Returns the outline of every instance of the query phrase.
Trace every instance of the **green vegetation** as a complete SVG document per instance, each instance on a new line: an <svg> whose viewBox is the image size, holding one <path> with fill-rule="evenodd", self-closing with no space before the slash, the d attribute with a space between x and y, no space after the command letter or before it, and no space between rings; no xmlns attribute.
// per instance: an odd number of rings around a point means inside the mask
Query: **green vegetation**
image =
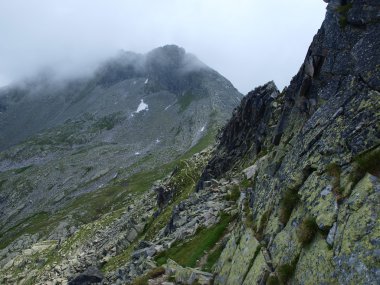
<svg viewBox="0 0 380 285"><path fill-rule="evenodd" d="M30 144L34 146L44 147L48 146L51 147L55 147L64 145L66 146L70 146L74 144L81 144L87 142L87 136L82 134L81 130L85 129L85 121L77 120L79 121L73 121L69 120L71 121L66 121L63 125L50 129L42 134L37 135L31 139Z"/></svg>
<svg viewBox="0 0 380 285"><path fill-rule="evenodd" d="M112 114L103 117L99 119L96 123L93 124L93 130L96 131L100 131L104 129L109 130L113 129L115 125L121 121L120 112Z"/></svg>
<svg viewBox="0 0 380 285"><path fill-rule="evenodd" d="M196 92L190 90L186 92L178 98L178 103L180 107L180 112L182 112L186 110L190 105L193 101L199 100L203 97L199 94L203 94L200 92Z"/></svg>
<svg viewBox="0 0 380 285"><path fill-rule="evenodd" d="M200 138L196 145L195 145L189 150L180 158L184 159L188 159L189 158L196 153L198 153L205 149L209 146L213 144L215 141L215 136L216 132L215 130L211 128L204 136Z"/></svg>
<svg viewBox="0 0 380 285"><path fill-rule="evenodd" d="M175 261L182 266L195 267L198 260L208 251L221 239L233 217L226 214L222 214L221 218L219 223L210 228L206 229L201 229L192 239L187 242L183 244L176 244L171 248L166 251L159 254L156 258L156 262L161 265L166 263L169 258Z"/></svg>
<svg viewBox="0 0 380 285"><path fill-rule="evenodd" d="M282 264L284 265L280 265L276 270L278 278L278 279L281 283L282 284L287 284L287 283L293 275L295 271L296 267L295 265L291 264Z"/></svg>
<svg viewBox="0 0 380 285"><path fill-rule="evenodd" d="M288 188L285 192L282 199L280 203L279 215L279 219L282 224L286 225L289 220L290 217L293 210L296 206L300 198L298 194L298 192L297 188Z"/></svg>
<svg viewBox="0 0 380 285"><path fill-rule="evenodd" d="M224 248L224 244L220 242L215 249L212 250L207 257L206 261L207 262L203 265L202 270L208 272L212 272L212 269L215 264L218 260Z"/></svg>
<svg viewBox="0 0 380 285"><path fill-rule="evenodd" d="M248 179L244 178L246 179L244 179L240 182L240 186L245 189L251 187L252 185L252 181Z"/></svg>
<svg viewBox="0 0 380 285"><path fill-rule="evenodd" d="M40 212L25 219L18 223L17 224L1 234L0 235L0 249L4 248L12 242L12 241L25 234L31 234L40 233L42 234L47 233L52 223L49 219L49 214L45 212Z"/></svg>
<svg viewBox="0 0 380 285"><path fill-rule="evenodd" d="M190 157L195 153L199 152L211 144L214 140L214 132L210 130L196 145L179 158L162 166L149 170L139 172L125 179L118 179L98 190L75 198L62 209L54 213L48 213L42 212L27 218L21 221L13 227L1 233L0 238L0 249L4 248L14 240L25 234L32 234L39 233L41 237L46 236L63 220L67 219L67 215L73 217L77 226L88 224L90 225L86 226L82 226L78 232L67 240L62 246L63 252L68 252L71 248L87 238L93 233L99 225L93 225L88 223L96 222L97 223L109 223L122 214L123 210L131 201L129 194L137 196L151 188L153 182L164 177L172 171L177 165L180 172L173 179L173 185L177 189L176 194L171 204L160 214L158 218L150 221L146 229L142 234L145 237L152 237L169 221L173 207L190 195L201 173L201 166L192 164L184 160ZM105 266L105 270L111 270L124 263L129 259L133 248L133 244L119 255L111 259ZM76 124L69 122L65 126L65 131L60 130L62 136L59 140L66 141L68 137L73 138L72 134ZM54 138L44 142L41 137L40 143L56 143L57 137L51 136ZM29 166L16 171L20 173L33 166ZM88 172L92 171L91 167L85 167L83 172ZM59 256L54 255L50 260L56 260ZM1 180L1 187L7 180ZM58 132L54 129L52 133L56 134ZM103 127L107 128L106 123Z"/></svg>
<svg viewBox="0 0 380 285"><path fill-rule="evenodd" d="M335 195L338 202L342 200L344 197L342 193L344 193L343 192L340 186L341 173L341 169L339 165L335 163L330 163L326 168L326 170L329 175L333 177L332 188L332 190Z"/></svg>
<svg viewBox="0 0 380 285"><path fill-rule="evenodd" d="M134 285L148 285L148 281L149 279L148 277L144 275L144 276L137 277L136 280L135 278L131 284Z"/></svg>
<svg viewBox="0 0 380 285"><path fill-rule="evenodd" d="M244 209L245 225L248 229L249 228L253 229L254 227L253 214L252 216L251 208L250 208L248 199L245 199L244 204Z"/></svg>
<svg viewBox="0 0 380 285"><path fill-rule="evenodd" d="M347 18L349 10L352 8L352 3L347 3L349 4L339 6L336 10L339 14L339 24L341 28L342 28L346 27L347 23Z"/></svg>
<svg viewBox="0 0 380 285"><path fill-rule="evenodd" d="M176 174L171 179L170 184L173 189L176 189L174 197L157 218L150 220L146 226L145 229L138 239L144 238L144 239L148 240L154 237L160 229L168 223L174 207L189 196L193 192L195 184L198 180L201 173L202 167L191 162L191 160L177 160L161 167L155 170L142 173L138 173L132 176L124 182L127 186L129 190L135 193L140 193L148 189L155 180L162 178L177 166ZM133 244L120 254L114 257L105 265L104 270L109 271L114 269L126 262L130 257L134 244Z"/></svg>
<svg viewBox="0 0 380 285"><path fill-rule="evenodd" d="M316 219L313 217L306 217L302 222L299 227L297 233L297 237L300 243L304 246L311 243L315 236L318 230L318 225L317 227Z"/></svg>
<svg viewBox="0 0 380 285"><path fill-rule="evenodd" d="M354 165L353 170L350 175L350 180L354 185L358 183L364 176L367 173L369 173L380 178L380 147L377 147L354 158Z"/></svg>
<svg viewBox="0 0 380 285"><path fill-rule="evenodd" d="M127 196L130 192L128 188L119 184L114 185L110 185L91 193L85 194L76 198L72 201L63 209L53 214L44 212L38 213L19 222L18 224L4 232L0 236L0 249L4 248L13 241L24 234L33 234L38 233L42 236L46 235L63 220L69 215L72 215L77 222L77 225L86 224L95 220L107 213L121 208L129 201Z"/></svg>
<svg viewBox="0 0 380 285"><path fill-rule="evenodd" d="M148 285L148 280L150 279L154 279L166 273L164 268L160 266L153 269L143 276L137 278L133 280L132 285Z"/></svg>
<svg viewBox="0 0 380 285"><path fill-rule="evenodd" d="M279 278L275 275L270 275L267 280L266 283L266 285L279 285L280 283Z"/></svg>
<svg viewBox="0 0 380 285"><path fill-rule="evenodd" d="M255 235L256 239L259 241L263 240L264 235L264 231L267 226L270 217L271 211L269 209L265 211L261 217L259 224L259 225L256 230Z"/></svg>
<svg viewBox="0 0 380 285"><path fill-rule="evenodd" d="M239 199L240 195L240 187L237 185L233 185L228 193L228 195L226 197L227 200L230 201L235 201L235 202Z"/></svg>

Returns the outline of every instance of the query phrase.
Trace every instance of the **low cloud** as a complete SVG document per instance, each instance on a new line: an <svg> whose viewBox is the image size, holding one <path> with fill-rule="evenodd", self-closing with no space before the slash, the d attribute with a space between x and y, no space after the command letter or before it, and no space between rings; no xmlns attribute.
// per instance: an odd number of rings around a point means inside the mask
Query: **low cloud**
<svg viewBox="0 0 380 285"><path fill-rule="evenodd" d="M281 88L288 83L301 64L314 34L320 26L325 14L325 3L319 0L291 0L287 1L269 0L265 1L251 0L195 0L191 1L173 0L163 0L159 1L147 0L134 1L126 0L68 0L64 1L54 0L14 0L0 2L0 86L35 74L44 70L65 78L84 76L92 72L100 63L113 56L121 49L134 52L145 53L154 48L168 44L178 44L226 77L242 92L246 93L258 85L273 79Z"/></svg>

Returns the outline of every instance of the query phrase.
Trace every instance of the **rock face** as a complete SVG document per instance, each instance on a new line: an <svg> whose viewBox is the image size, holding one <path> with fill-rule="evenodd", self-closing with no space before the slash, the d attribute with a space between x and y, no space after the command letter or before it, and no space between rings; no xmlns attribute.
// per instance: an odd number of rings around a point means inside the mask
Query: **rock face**
<svg viewBox="0 0 380 285"><path fill-rule="evenodd" d="M219 141L214 147L188 156L162 168L166 175L157 177L158 170L137 175L141 180L117 180L119 173L113 176L119 184L112 184L111 191L98 193L83 202L90 204L93 199L100 198L100 203L94 204L99 215L86 224L69 227L67 223L60 223L49 241L35 230L47 217L46 213L26 221L22 235L0 251L0 282L7 284L24 283L57 284L97 278L104 284L167 284L265 284L379 284L380 221L379 217L380 191L380 34L380 3L376 1L344 1L332 0L328 4L326 18L308 50L304 63L287 88L280 93L272 82L257 88L245 97L219 136ZM120 74L128 79L135 74L150 74L146 84L158 78L173 93L197 79L192 77L178 78L176 73L166 77L160 73L155 78L149 71L176 69L183 52L170 47L157 51L157 58L144 68L136 64L130 69L108 66L109 74L101 80L101 86L112 86ZM124 203L103 213L104 201L113 196ZM109 170L87 170L92 176L102 180ZM72 218L85 211L85 207L75 212L62 212ZM134 186L134 191L123 197L124 186ZM4 241L13 234L12 229L1 237ZM17 172L29 174L33 169L22 168ZM20 189L29 187L31 183L17 183ZM18 212L27 207L25 203L13 211ZM168 51L174 56L167 64ZM94 267L100 268L105 277L95 269L87 270ZM150 191L143 190L148 184L152 186ZM0 195L0 205L7 199ZM9 183L0 179L0 186ZM35 227L27 227L35 221Z"/></svg>
<svg viewBox="0 0 380 285"><path fill-rule="evenodd" d="M248 195L252 224L236 230L227 244L216 267L216 284L264 284L269 281L296 284L352 284L357 283L378 284L380 280L378 253L380 249L380 213L377 206L380 202L379 156L380 134L380 26L379 1L329 1L325 21L315 37L308 51L303 65L288 87L280 94L271 82L258 88L249 94L235 111L231 120L222 132L220 142L202 176L203 180L224 175L238 169L255 170Z"/></svg>
<svg viewBox="0 0 380 285"><path fill-rule="evenodd" d="M212 177L219 177L227 171L245 155L249 152L257 154L270 142L264 142L273 127L274 117L279 115L280 109L279 99L280 93L274 83L270 82L264 86L257 88L244 97L239 107L235 109L232 117L225 127L221 135L216 155L211 160L208 165L202 178L206 180Z"/></svg>
<svg viewBox="0 0 380 285"><path fill-rule="evenodd" d="M70 285L87 285L101 283L101 282L103 279L103 274L97 268L93 267L89 267L89 268L85 270L85 271L74 278L70 281L67 283Z"/></svg>

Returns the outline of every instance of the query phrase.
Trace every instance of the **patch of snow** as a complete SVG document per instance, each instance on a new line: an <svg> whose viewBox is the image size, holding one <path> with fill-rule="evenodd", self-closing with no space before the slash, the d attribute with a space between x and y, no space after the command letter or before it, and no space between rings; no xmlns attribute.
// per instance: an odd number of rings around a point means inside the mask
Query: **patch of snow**
<svg viewBox="0 0 380 285"><path fill-rule="evenodd" d="M203 126L200 130L200 132L203 132L205 130L205 126Z"/></svg>
<svg viewBox="0 0 380 285"><path fill-rule="evenodd" d="M160 144L160 140L157 138L155 142L158 144L159 142Z"/></svg>
<svg viewBox="0 0 380 285"><path fill-rule="evenodd" d="M137 82L135 81L133 82L134 86Z"/></svg>
<svg viewBox="0 0 380 285"><path fill-rule="evenodd" d="M141 101L137 109L134 113L138 113L145 110L147 111L149 110L148 105L149 104L144 103L144 101L142 98Z"/></svg>
<svg viewBox="0 0 380 285"><path fill-rule="evenodd" d="M147 84L149 81L149 79L147 78L144 83L145 84Z"/></svg>
<svg viewBox="0 0 380 285"><path fill-rule="evenodd" d="M169 109L172 105L167 105L169 106L165 107L164 111L165 109L165 111Z"/></svg>
<svg viewBox="0 0 380 285"><path fill-rule="evenodd" d="M137 156L140 155L140 152L135 152L136 157Z"/></svg>

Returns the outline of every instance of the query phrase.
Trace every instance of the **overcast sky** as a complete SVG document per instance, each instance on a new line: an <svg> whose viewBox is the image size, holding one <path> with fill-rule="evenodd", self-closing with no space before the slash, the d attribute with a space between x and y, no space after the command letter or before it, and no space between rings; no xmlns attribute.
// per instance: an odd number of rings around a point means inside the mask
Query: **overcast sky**
<svg viewBox="0 0 380 285"><path fill-rule="evenodd" d="M168 44L176 44L183 47L230 80L238 90L245 94L256 86L273 79L281 89L290 82L302 63L308 47L321 24L324 17L326 4L321 0L145 0L0 0L0 87L37 73L39 69L50 67L63 76L78 76L90 72L103 60L114 55L120 49L144 53L156 47Z"/></svg>

